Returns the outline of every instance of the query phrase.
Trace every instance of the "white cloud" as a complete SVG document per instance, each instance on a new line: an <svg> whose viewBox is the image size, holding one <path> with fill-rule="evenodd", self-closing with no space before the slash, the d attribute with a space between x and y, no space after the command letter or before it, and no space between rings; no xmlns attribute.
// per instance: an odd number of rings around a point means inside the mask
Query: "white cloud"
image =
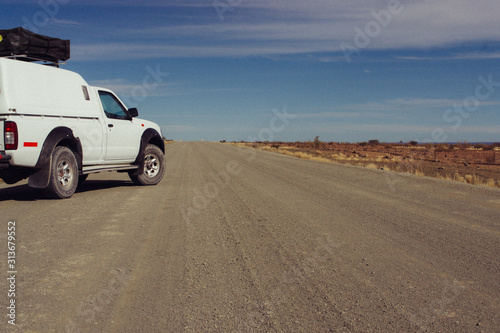
<svg viewBox="0 0 500 333"><path fill-rule="evenodd" d="M50 23L60 26L81 26L82 24L82 23L75 21L62 19L58 19L54 17L50 19Z"/></svg>
<svg viewBox="0 0 500 333"><path fill-rule="evenodd" d="M396 99L392 99L380 102L373 102L361 104L351 104L337 107L346 110L369 111L406 111L437 110L443 110L448 108L452 108L456 105L463 105L464 99L461 100L457 99L442 99L420 98L398 98ZM500 101L480 101L479 106L496 106L500 105Z"/></svg>
<svg viewBox="0 0 500 333"><path fill-rule="evenodd" d="M454 56L453 59L462 60L481 60L496 59L500 59L500 52L474 52L470 53L465 53L459 54Z"/></svg>
<svg viewBox="0 0 500 333"><path fill-rule="evenodd" d="M91 44L84 45L78 44L74 44L72 50L72 60L76 61L81 60L103 60L132 59L180 57L231 57L254 56L265 56L281 54L300 54L312 51L310 50L323 51L316 45L302 45L300 48L292 44L279 46L262 44L238 46L230 45L210 45L206 46L200 45L177 45L163 44L165 45L152 44L138 45L137 42L125 42L123 43ZM131 52L131 50L139 50L135 52Z"/></svg>
<svg viewBox="0 0 500 333"><path fill-rule="evenodd" d="M333 133L352 132L354 131L385 134L390 133L417 133L423 135L429 135L437 128L442 128L442 126L430 125L418 125L396 124L334 124L330 125L320 125L309 128L315 132ZM456 131L448 130L445 132L451 134L455 132L466 133L473 133L496 134L500 132L500 126L471 126L463 125Z"/></svg>
<svg viewBox="0 0 500 333"><path fill-rule="evenodd" d="M197 131L201 129L199 128L194 126L188 125L163 125L165 126L161 126L162 132L170 133L171 132L178 132L193 131Z"/></svg>
<svg viewBox="0 0 500 333"><path fill-rule="evenodd" d="M431 57L413 56L399 56L395 59L404 60L415 60L419 61L424 60L436 60L440 61L447 60L489 60L500 59L500 52L484 52L477 51L473 52L462 53L446 56L435 56Z"/></svg>
<svg viewBox="0 0 500 333"><path fill-rule="evenodd" d="M294 115L300 118L324 118L343 119L366 118L386 118L391 116L385 113L371 112L349 112L335 111L333 112L309 113L298 114ZM336 109L345 109L345 107L339 107Z"/></svg>
<svg viewBox="0 0 500 333"><path fill-rule="evenodd" d="M130 42L74 46L75 57L81 59L93 59L107 57L118 58L239 56L260 56L313 53L318 52L340 52L342 42L357 47L356 35L378 25L379 29L371 31L361 50L442 47L471 42L493 41L500 42L500 7L495 0L419 0L400 0L400 6L387 16L390 11L389 1L377 0L368 2L360 0L344 1L322 0L279 0L275 1L253 0L235 1L230 11L225 12L223 20L220 20L212 1L202 3L192 0L168 2L150 1L140 2L141 6L171 7L171 11L178 7L193 7L189 24L181 24L158 22L149 22L142 25L134 23L136 29L130 29L119 35L128 36ZM133 44L137 50L139 37L142 41L137 53L128 52ZM498 59L498 53L493 52L488 55ZM130 5L129 0L115 5ZM337 59L325 57L325 62ZM140 16L133 21L142 22ZM380 20L386 20L383 24L376 22ZM475 57L471 54L465 57Z"/></svg>
<svg viewBox="0 0 500 333"><path fill-rule="evenodd" d="M112 90L118 94L130 94L130 93L137 85L130 83L123 79L108 79L106 80L97 80L89 82L92 86L94 86L106 88Z"/></svg>
<svg viewBox="0 0 500 333"><path fill-rule="evenodd" d="M167 83L163 83L159 84L153 88L148 87L148 89L140 89L143 87L143 83L135 83L127 81L128 80L118 78L116 79L96 80L89 82L90 85L109 89L121 96L126 97L134 96L139 91L141 95L141 98L145 97L160 96L169 96L173 94L169 87L174 84Z"/></svg>
<svg viewBox="0 0 500 333"><path fill-rule="evenodd" d="M349 119L372 119L377 118L381 119L386 118L394 119L399 115L405 115L428 111L435 112L440 112L438 115L455 106L453 105L463 105L464 100L446 99L404 98L399 98L376 102L371 102L356 104L348 104L331 107L327 110L321 110L319 113L318 110L311 110L314 112L296 114L297 117L302 118ZM479 106L500 106L500 101L490 100L492 101L483 101L479 102Z"/></svg>

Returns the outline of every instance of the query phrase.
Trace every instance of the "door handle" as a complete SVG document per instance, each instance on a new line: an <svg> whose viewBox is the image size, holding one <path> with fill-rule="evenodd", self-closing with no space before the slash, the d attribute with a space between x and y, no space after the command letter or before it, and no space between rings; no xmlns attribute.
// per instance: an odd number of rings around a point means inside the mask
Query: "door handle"
<svg viewBox="0 0 500 333"><path fill-rule="evenodd" d="M114 125L112 124L108 124L109 129L110 128L114 127Z"/></svg>

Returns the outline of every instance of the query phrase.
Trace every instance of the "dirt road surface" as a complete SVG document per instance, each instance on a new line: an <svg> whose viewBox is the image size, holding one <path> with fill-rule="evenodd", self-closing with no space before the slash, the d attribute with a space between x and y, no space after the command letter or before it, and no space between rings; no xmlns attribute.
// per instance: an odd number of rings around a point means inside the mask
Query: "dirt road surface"
<svg viewBox="0 0 500 333"><path fill-rule="evenodd" d="M1 332L421 332L500 332L500 190L362 168L302 160L281 155L217 143L198 142L168 144L166 177L159 185L151 187L134 186L125 174L111 173L92 175L69 200L48 200L25 184L0 185L1 237L2 249L0 295L2 313ZM9 221L16 221L16 254L15 297L8 297L7 230ZM8 324L9 302L15 299L15 326Z"/></svg>

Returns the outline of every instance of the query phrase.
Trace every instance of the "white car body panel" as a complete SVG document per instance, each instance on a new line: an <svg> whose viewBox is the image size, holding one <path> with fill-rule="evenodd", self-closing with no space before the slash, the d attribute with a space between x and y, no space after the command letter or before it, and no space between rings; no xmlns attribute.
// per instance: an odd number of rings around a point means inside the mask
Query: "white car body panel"
<svg viewBox="0 0 500 333"><path fill-rule="evenodd" d="M137 158L141 145L141 136L149 128L161 135L160 127L155 123L137 118L127 119L110 119L105 114L99 96L99 91L104 91L118 98L112 91L104 88L91 87L79 74L55 67L0 57L0 152L5 156L10 156L9 165L17 167L34 167L37 163L45 141L51 131L59 127L69 128L82 147L82 165L87 166L112 164L133 163ZM12 121L16 123L18 131L18 148L14 150L6 150L4 144L4 121Z"/></svg>

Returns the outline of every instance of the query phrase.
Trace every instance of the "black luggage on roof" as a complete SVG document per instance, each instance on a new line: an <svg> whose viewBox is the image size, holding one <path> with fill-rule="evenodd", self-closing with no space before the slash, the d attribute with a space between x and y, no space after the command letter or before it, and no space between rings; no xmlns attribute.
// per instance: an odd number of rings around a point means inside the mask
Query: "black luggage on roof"
<svg viewBox="0 0 500 333"><path fill-rule="evenodd" d="M60 61L67 61L70 57L70 41L41 35L32 32L21 27L7 30L0 30L0 56L22 56L26 57L26 60L40 60L58 63Z"/></svg>

